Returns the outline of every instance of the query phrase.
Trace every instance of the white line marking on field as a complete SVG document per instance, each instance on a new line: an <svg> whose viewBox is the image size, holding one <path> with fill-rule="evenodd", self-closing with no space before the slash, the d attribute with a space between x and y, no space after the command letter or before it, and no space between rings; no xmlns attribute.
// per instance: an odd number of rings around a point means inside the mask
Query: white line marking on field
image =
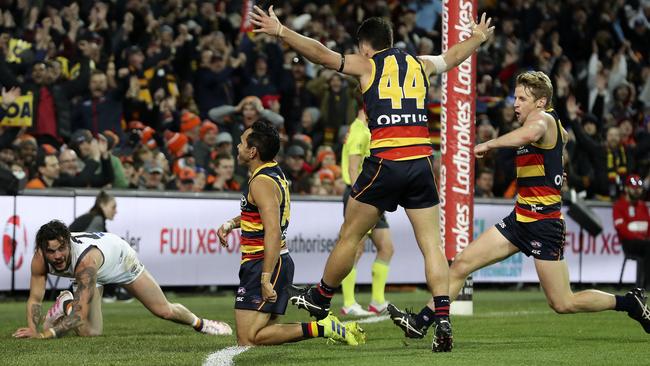
<svg viewBox="0 0 650 366"><path fill-rule="evenodd" d="M390 318L389 317L388 315L383 315L381 316L371 316L354 320L351 320L343 322L345 324L356 321L358 323L372 323L381 322L386 320Z"/></svg>
<svg viewBox="0 0 650 366"><path fill-rule="evenodd" d="M204 361L203 366L234 366L234 357L246 351L252 347L246 346L232 346L220 350L209 355Z"/></svg>
<svg viewBox="0 0 650 366"><path fill-rule="evenodd" d="M552 314L547 310L531 310L529 311L514 311L498 312L494 312L478 313L473 315L480 317L492 317L515 316L535 315L546 314Z"/></svg>

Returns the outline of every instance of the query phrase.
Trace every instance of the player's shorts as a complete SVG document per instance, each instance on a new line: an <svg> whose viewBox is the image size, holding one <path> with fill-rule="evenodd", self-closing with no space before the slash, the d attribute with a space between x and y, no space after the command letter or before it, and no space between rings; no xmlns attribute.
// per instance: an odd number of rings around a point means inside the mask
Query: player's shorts
<svg viewBox="0 0 650 366"><path fill-rule="evenodd" d="M408 209L413 209L433 207L439 203L439 198L435 181L433 167L433 156L410 160L400 161L393 161L370 156L364 159L361 173L352 188L351 196L358 201L374 206L383 211L394 212L398 205Z"/></svg>
<svg viewBox="0 0 650 366"><path fill-rule="evenodd" d="M261 284L261 276L263 269L263 259L251 260L243 263L240 268L239 274L240 282L237 292L235 302L235 309L252 310L267 313L282 315L286 312L289 296L287 289L293 283L294 267L293 261L288 253L280 256L275 269L271 277L271 282L277 294L277 299L275 303L266 302L262 299Z"/></svg>
<svg viewBox="0 0 650 366"><path fill-rule="evenodd" d="M383 211L379 219L374 228L375 229L388 229L389 227L387 220ZM351 191L351 187L350 186L346 186L346 187L343 194L343 213L345 216L345 212L347 205L348 199L350 195Z"/></svg>
<svg viewBox="0 0 650 366"><path fill-rule="evenodd" d="M547 219L526 223L516 221L516 215L514 209L511 214L495 225L501 234L527 256L532 256L536 259L557 261L563 259L566 229L564 219Z"/></svg>

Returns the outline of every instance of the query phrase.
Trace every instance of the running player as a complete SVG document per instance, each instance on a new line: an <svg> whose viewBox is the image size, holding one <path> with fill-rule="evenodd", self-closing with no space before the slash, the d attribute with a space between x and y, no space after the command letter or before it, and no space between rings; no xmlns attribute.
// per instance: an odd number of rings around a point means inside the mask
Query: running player
<svg viewBox="0 0 650 366"><path fill-rule="evenodd" d="M235 301L235 315L237 327L237 339L239 345L275 345L317 337L324 337L351 345L357 345L365 342L365 336L357 323L342 324L337 318L330 314L318 321L289 324L277 324L277 318L285 313L289 297L286 287L292 285L294 270L294 264L289 254L285 239L290 217L290 203L289 184L278 164L274 159L279 150L280 144L279 134L269 122L261 121L255 123L242 134L241 142L238 146L238 162L249 169L250 177L248 187L243 192L241 200L241 214L223 224L217 232L222 246L227 246L227 236L235 228L241 228L241 248L242 254L241 267L239 272L240 282Z"/></svg>
<svg viewBox="0 0 650 366"><path fill-rule="evenodd" d="M553 88L549 77L541 71L529 71L519 75L516 80L514 109L518 120L522 126L509 133L476 146L474 152L477 158L482 158L489 150L501 148L517 148L516 162L518 197L511 214L481 235L456 257L450 269L450 293L454 299L459 292L467 276L478 269L500 261L520 251L528 256L533 256L538 276L550 307L559 314L612 310L626 311L630 317L641 323L646 333L650 333L650 310L647 306L644 290L636 288L622 297L595 290L587 290L574 293L570 287L568 267L563 255L565 240L565 223L561 213L561 188L563 181L562 151L568 136L552 107Z"/></svg>
<svg viewBox="0 0 650 366"><path fill-rule="evenodd" d="M342 55L329 49L319 42L301 35L281 24L271 6L268 14L255 6L251 22L257 27L254 31L278 37L300 54L315 63L359 78L371 133L371 155L364 160L362 172L353 186L338 241L328 259L321 282L316 286L295 293L291 298L291 302L319 319L328 315L332 296L353 267L357 248L363 237L377 222L384 211L395 211L398 205L404 208L414 230L416 239L424 258L426 279L432 295L433 306L426 305L417 315L401 311L391 304L387 307L395 324L402 328L407 336L422 338L427 327L435 323L432 351L452 351L452 332L449 320L449 292L448 267L440 239L438 197L433 170L433 151L427 128L427 95L430 75L442 73L458 65L471 55L495 30L483 14L479 25L472 24L472 35L440 56L413 56L393 46L393 31L390 22L382 18L369 18L362 23L356 33L360 54Z"/></svg>
<svg viewBox="0 0 650 366"><path fill-rule="evenodd" d="M137 258L137 254L125 241L115 234L98 232L92 233L81 232L71 233L65 224L57 220L53 220L42 226L38 231L36 237L36 250L31 265L30 295L27 304L27 327L19 329L12 335L17 338L50 338L59 337L72 330L80 336L97 336L103 333L103 318L101 309L103 285L110 284L120 285L136 298L153 314L164 319L191 326L197 331L212 335L229 335L233 333L229 325L223 322L199 318L182 305L168 301L156 281ZM45 317L42 332L38 330L42 321L42 302L46 287L47 274L63 277L74 278L73 292L63 291Z"/></svg>

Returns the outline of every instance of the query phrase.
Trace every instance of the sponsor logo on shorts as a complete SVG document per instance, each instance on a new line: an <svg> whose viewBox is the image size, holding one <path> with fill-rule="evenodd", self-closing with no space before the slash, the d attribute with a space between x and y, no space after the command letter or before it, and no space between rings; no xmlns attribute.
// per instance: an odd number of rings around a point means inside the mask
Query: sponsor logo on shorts
<svg viewBox="0 0 650 366"><path fill-rule="evenodd" d="M238 297L240 296L236 297L236 302L242 302L244 301L244 297Z"/></svg>
<svg viewBox="0 0 650 366"><path fill-rule="evenodd" d="M542 244L538 241L534 240L530 242L530 245L534 248L540 249L542 246Z"/></svg>
<svg viewBox="0 0 650 366"><path fill-rule="evenodd" d="M498 223L498 224L501 228L505 228L506 226L505 222L503 220Z"/></svg>
<svg viewBox="0 0 650 366"><path fill-rule="evenodd" d="M246 292L246 288L244 287L239 287L237 291L237 295L244 295Z"/></svg>
<svg viewBox="0 0 650 366"><path fill-rule="evenodd" d="M532 250L532 252L531 250L532 254L537 255L541 255L541 250Z"/></svg>

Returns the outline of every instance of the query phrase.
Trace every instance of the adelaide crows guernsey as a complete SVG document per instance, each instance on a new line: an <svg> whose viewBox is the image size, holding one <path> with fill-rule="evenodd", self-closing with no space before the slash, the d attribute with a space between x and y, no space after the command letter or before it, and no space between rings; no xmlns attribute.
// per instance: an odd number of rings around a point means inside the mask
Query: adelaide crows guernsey
<svg viewBox="0 0 650 366"><path fill-rule="evenodd" d="M371 140L370 147L372 156L389 160L408 160L420 158L432 155L433 151L427 125L427 112L429 80L426 76L422 62L415 57L397 48L389 48L378 52L370 59L373 69L371 76L371 82L364 88L363 93L365 107L369 120L369 128L371 132Z"/></svg>
<svg viewBox="0 0 650 366"><path fill-rule="evenodd" d="M517 222L531 222L543 219L561 219L561 189L563 182L563 155L562 128L557 113L552 110L545 111L553 117L557 133L556 142L546 145L532 143L518 148L516 157L517 189L518 195L515 209Z"/></svg>
<svg viewBox="0 0 650 366"><path fill-rule="evenodd" d="M281 194L281 200L278 214L280 219L281 233L281 254L288 253L286 242L286 231L289 223L290 211L290 205L289 184L284 174L276 162L269 162L257 168L250 177L248 186L244 189L241 200L241 219L240 223L241 233L241 246L242 258L241 263L251 260L263 259L264 255L264 228L259 211L258 207L250 202L249 197L249 191L250 183L254 178L263 179L268 179L274 182L277 186Z"/></svg>

